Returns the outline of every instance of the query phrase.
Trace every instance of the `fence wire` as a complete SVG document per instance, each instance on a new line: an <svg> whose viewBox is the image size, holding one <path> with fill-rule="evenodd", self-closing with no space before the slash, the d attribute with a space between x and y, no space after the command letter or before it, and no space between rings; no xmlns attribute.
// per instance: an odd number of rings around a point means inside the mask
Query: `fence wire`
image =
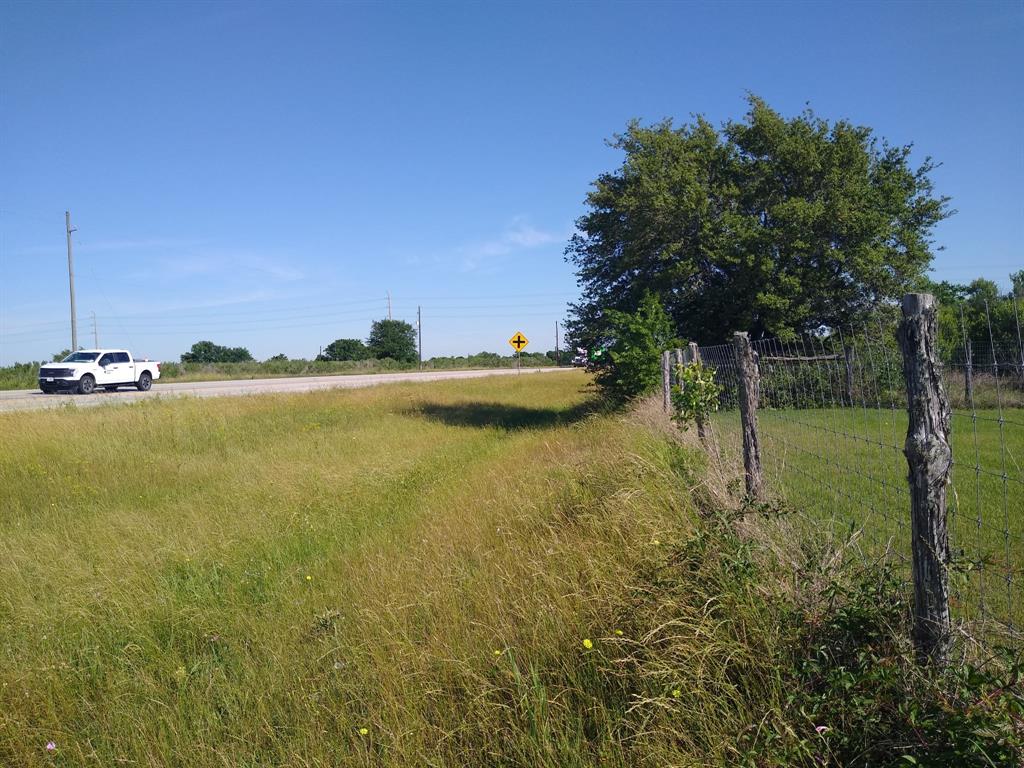
<svg viewBox="0 0 1024 768"><path fill-rule="evenodd" d="M771 495L819 526L827 525L844 534L856 533L859 550L869 559L888 556L909 580L910 552L910 499L907 463L903 453L908 421L902 354L896 340L897 314L879 313L859 325L788 340L771 338L753 341L760 377L758 428L764 477ZM964 318L941 324L938 345L942 358L943 382L951 408L952 471L947 494L949 536L952 558L950 581L952 614L980 637L997 636L1019 646L1024 628L1024 354L1018 323L1015 339L996 341L987 304L980 322L968 323ZM722 389L714 428L723 452L740 452L738 401L739 372L732 344L699 347L701 361L715 370L716 381Z"/></svg>

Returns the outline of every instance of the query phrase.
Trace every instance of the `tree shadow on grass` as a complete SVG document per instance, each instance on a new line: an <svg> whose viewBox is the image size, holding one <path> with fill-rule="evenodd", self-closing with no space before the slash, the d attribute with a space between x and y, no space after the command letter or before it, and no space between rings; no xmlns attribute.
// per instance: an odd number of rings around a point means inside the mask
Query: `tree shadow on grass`
<svg viewBox="0 0 1024 768"><path fill-rule="evenodd" d="M440 403L426 402L409 409L408 413L453 426L484 428L499 428L507 430L544 429L572 424L599 410L600 406L596 400L588 400L570 408L533 408L501 403L473 401L458 403Z"/></svg>

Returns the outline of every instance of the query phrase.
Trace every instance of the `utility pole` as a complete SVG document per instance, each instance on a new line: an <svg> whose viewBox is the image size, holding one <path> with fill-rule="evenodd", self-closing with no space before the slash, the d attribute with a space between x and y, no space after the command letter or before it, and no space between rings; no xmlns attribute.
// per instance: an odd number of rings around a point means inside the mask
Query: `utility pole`
<svg viewBox="0 0 1024 768"><path fill-rule="evenodd" d="M421 306L418 306L417 311L418 348L419 369L422 370L423 366L422 347L422 327Z"/></svg>
<svg viewBox="0 0 1024 768"><path fill-rule="evenodd" d="M98 334L97 321L95 311L91 311L94 340L94 350L99 348L98 338Z"/></svg>
<svg viewBox="0 0 1024 768"><path fill-rule="evenodd" d="M555 322L555 336L556 366L560 366L560 359L559 336L559 324L557 320Z"/></svg>
<svg viewBox="0 0 1024 768"><path fill-rule="evenodd" d="M392 306L390 293L388 290L387 294L388 314L388 319L392 321Z"/></svg>
<svg viewBox="0 0 1024 768"><path fill-rule="evenodd" d="M72 342L72 347L71 351L74 352L78 350L77 335L77 324L75 294L72 249L72 240L71 235L73 231L77 231L71 226L70 217L70 212L66 210L66 230L69 278L70 294L70 311Z"/></svg>

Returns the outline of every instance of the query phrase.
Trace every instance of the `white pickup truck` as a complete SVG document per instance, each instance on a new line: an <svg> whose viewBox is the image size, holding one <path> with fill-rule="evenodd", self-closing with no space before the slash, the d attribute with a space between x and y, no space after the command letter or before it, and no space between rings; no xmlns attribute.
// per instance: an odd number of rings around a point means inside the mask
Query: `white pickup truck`
<svg viewBox="0 0 1024 768"><path fill-rule="evenodd" d="M150 390L153 380L160 378L160 362L134 359L128 350L104 349L93 349L74 352L61 361L41 366L39 372L39 386L43 393L52 393L61 390L74 390L82 394L91 394L98 386L108 391L114 391L120 386L133 386L142 391Z"/></svg>

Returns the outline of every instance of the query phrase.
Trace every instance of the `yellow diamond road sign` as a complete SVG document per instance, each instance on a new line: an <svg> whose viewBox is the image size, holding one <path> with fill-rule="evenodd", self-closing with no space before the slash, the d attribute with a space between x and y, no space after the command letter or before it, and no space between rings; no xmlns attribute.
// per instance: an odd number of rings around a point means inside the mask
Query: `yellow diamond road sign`
<svg viewBox="0 0 1024 768"><path fill-rule="evenodd" d="M510 338L508 343L518 352L520 352L529 344L528 339L520 332L518 332Z"/></svg>

